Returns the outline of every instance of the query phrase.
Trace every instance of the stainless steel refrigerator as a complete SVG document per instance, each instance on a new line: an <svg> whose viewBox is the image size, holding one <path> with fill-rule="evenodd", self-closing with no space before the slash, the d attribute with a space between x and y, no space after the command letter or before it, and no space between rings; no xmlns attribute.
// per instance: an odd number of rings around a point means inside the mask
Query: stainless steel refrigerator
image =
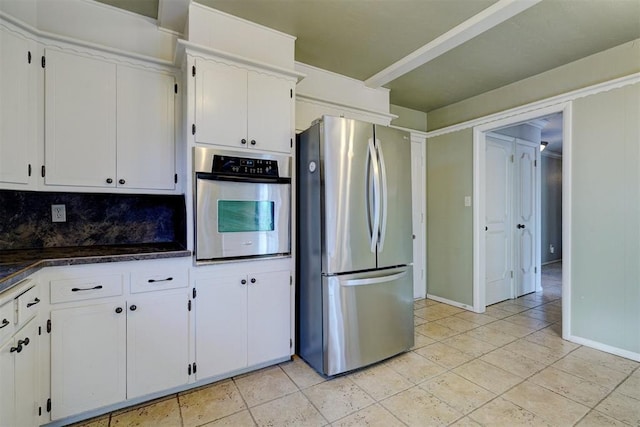
<svg viewBox="0 0 640 427"><path fill-rule="evenodd" d="M414 345L413 307L411 169L411 142L408 132L354 120L328 116L324 117L298 136L296 169L297 185L297 336L298 354L320 373L330 376L368 365L406 351Z"/></svg>

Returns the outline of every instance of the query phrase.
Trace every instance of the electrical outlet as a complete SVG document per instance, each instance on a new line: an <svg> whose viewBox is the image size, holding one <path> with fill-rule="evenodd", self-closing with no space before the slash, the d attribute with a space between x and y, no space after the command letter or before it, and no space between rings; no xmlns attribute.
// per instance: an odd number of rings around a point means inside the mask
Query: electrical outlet
<svg viewBox="0 0 640 427"><path fill-rule="evenodd" d="M470 207L471 205L471 197L469 196L465 196L464 199L464 206L466 207Z"/></svg>
<svg viewBox="0 0 640 427"><path fill-rule="evenodd" d="M53 204L55 205L51 205L51 208L52 222L66 222L66 205L62 204Z"/></svg>

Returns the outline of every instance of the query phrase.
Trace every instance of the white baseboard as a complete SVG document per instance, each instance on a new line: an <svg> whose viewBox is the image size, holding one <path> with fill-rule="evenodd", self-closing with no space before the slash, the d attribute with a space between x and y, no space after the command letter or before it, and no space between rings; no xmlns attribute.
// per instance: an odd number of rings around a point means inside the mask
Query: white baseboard
<svg viewBox="0 0 640 427"><path fill-rule="evenodd" d="M427 294L427 299L431 299L432 300L450 305L467 310L472 311L473 311L473 307L469 305L461 303L444 298L436 296L431 294Z"/></svg>
<svg viewBox="0 0 640 427"><path fill-rule="evenodd" d="M599 350L619 356L636 361L640 362L640 353L633 352L608 345L594 341L584 338L571 335L565 339L569 341Z"/></svg>

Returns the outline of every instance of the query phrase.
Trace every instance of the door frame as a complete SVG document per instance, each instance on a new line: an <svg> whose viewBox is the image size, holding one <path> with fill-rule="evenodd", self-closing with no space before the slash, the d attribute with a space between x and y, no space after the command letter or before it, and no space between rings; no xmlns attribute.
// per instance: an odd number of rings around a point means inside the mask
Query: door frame
<svg viewBox="0 0 640 427"><path fill-rule="evenodd" d="M524 123L556 113L563 113L563 163L562 182L563 264L562 287L562 307L563 329L562 334L565 339L569 336L570 327L571 299L571 213L572 137L572 104L570 101L522 113L510 115L506 113L498 116L495 120L485 124L481 124L473 128L473 197L475 201L473 205L473 311L479 313L486 311L485 274L484 219L485 205L486 134L496 129Z"/></svg>

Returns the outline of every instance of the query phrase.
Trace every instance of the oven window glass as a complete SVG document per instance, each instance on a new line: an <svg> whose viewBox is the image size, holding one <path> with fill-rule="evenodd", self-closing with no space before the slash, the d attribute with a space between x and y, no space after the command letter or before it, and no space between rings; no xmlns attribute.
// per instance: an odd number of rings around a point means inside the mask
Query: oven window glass
<svg viewBox="0 0 640 427"><path fill-rule="evenodd" d="M270 231L274 230L274 201L249 201L227 200L218 200L218 232L222 233L243 232Z"/></svg>

